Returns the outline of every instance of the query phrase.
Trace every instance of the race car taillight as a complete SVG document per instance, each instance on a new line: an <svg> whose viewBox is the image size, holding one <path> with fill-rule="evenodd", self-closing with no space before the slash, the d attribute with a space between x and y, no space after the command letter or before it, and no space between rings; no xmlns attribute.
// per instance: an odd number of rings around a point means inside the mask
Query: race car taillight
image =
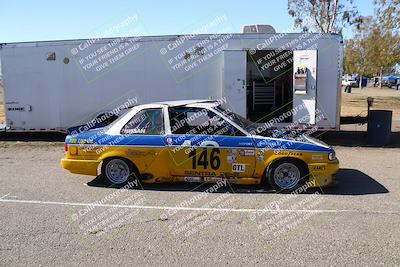
<svg viewBox="0 0 400 267"><path fill-rule="evenodd" d="M65 152L69 151L68 150L68 146L65 142L64 147Z"/></svg>

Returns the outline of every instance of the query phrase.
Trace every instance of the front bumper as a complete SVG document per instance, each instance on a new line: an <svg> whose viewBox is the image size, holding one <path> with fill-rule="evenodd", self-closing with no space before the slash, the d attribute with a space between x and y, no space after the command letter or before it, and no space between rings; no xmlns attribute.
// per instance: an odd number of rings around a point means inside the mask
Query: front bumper
<svg viewBox="0 0 400 267"><path fill-rule="evenodd" d="M312 185L311 187L324 187L328 186L333 185L335 176L339 169L339 162L340 161L336 160L331 162L325 163L317 163L309 164L309 181L310 181Z"/></svg>
<svg viewBox="0 0 400 267"><path fill-rule="evenodd" d="M97 176L97 170L99 163L99 161L95 160L84 160L68 159L64 158L62 159L61 160L61 164L62 168L66 169L72 173L79 174L95 176Z"/></svg>

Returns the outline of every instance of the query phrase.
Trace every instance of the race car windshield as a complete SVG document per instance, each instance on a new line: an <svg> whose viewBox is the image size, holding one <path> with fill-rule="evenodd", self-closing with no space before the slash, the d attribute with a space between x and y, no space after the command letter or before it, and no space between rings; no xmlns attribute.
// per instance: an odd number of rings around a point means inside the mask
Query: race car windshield
<svg viewBox="0 0 400 267"><path fill-rule="evenodd" d="M232 112L228 109L225 109L220 106L216 106L215 109L220 112L226 116L238 125L250 133L255 130L256 126L256 124L245 118L237 114Z"/></svg>

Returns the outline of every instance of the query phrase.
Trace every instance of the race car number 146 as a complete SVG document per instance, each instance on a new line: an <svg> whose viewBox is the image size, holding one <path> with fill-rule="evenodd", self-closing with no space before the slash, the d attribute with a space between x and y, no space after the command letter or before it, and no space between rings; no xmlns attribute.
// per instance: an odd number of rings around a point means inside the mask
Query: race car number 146
<svg viewBox="0 0 400 267"><path fill-rule="evenodd" d="M200 149L194 149L188 154L192 159L192 169L196 169L201 166L205 169L209 166L212 168L210 169L217 170L220 166L221 163L219 155L221 151L217 148L210 149L204 148ZM198 150L202 150L199 153ZM210 151L210 152L208 156L208 151Z"/></svg>

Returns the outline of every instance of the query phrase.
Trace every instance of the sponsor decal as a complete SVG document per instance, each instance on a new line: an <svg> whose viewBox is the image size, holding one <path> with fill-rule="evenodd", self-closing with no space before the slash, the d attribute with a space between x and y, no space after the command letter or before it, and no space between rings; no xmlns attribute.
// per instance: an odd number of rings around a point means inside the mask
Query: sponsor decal
<svg viewBox="0 0 400 267"><path fill-rule="evenodd" d="M91 153L95 153L98 148L99 147L95 146L91 145L93 146L85 146L80 148L81 151L84 152Z"/></svg>
<svg viewBox="0 0 400 267"><path fill-rule="evenodd" d="M216 174L216 173L212 171L201 171L191 170L187 170L184 172L185 176L191 176L195 177L200 176L214 176L215 178Z"/></svg>
<svg viewBox="0 0 400 267"><path fill-rule="evenodd" d="M11 107L13 108L8 108L8 111L23 111L26 109L23 107Z"/></svg>
<svg viewBox="0 0 400 267"><path fill-rule="evenodd" d="M326 167L323 165L314 165L316 166L312 166L312 170L315 171L325 171Z"/></svg>
<svg viewBox="0 0 400 267"><path fill-rule="evenodd" d="M304 155L300 152L287 151L281 150L276 150L273 152L277 155L281 155L294 156L301 156Z"/></svg>
<svg viewBox="0 0 400 267"><path fill-rule="evenodd" d="M244 172L245 170L245 164L232 164L232 172L237 172L241 173L239 172Z"/></svg>
<svg viewBox="0 0 400 267"><path fill-rule="evenodd" d="M264 160L264 152L262 151L258 151L257 154L257 159L259 162L263 162Z"/></svg>
<svg viewBox="0 0 400 267"><path fill-rule="evenodd" d="M312 155L312 161L319 161L323 160L323 155L321 154L314 154L316 155Z"/></svg>
<svg viewBox="0 0 400 267"><path fill-rule="evenodd" d="M172 138L170 137L169 136L166 140L167 144L171 145L173 142Z"/></svg>
<svg viewBox="0 0 400 267"><path fill-rule="evenodd" d="M146 130L145 128L141 129L139 128L135 128L133 129L125 129L125 133L128 134L144 134Z"/></svg>
<svg viewBox="0 0 400 267"><path fill-rule="evenodd" d="M184 177L184 180L187 182L199 182L201 181L201 177Z"/></svg>
<svg viewBox="0 0 400 267"><path fill-rule="evenodd" d="M79 139L76 141L80 144L90 144L94 143L93 139Z"/></svg>
<svg viewBox="0 0 400 267"><path fill-rule="evenodd" d="M230 164L234 163L235 161L236 163L237 157L237 150L235 149L228 149L227 152L227 162Z"/></svg>
<svg viewBox="0 0 400 267"><path fill-rule="evenodd" d="M230 165L231 164L233 163L236 162L237 158L237 156L235 155L227 155L227 161Z"/></svg>
<svg viewBox="0 0 400 267"><path fill-rule="evenodd" d="M239 142L239 144L237 145L244 146L250 146L254 145L250 142Z"/></svg>
<svg viewBox="0 0 400 267"><path fill-rule="evenodd" d="M145 151L130 149L129 148L126 152L126 153L128 156L137 157L144 157L148 155L153 156L157 154L155 151Z"/></svg>
<svg viewBox="0 0 400 267"><path fill-rule="evenodd" d="M254 156L255 154L254 150L252 149L243 149L245 150L240 150L239 154L241 155L239 156Z"/></svg>

